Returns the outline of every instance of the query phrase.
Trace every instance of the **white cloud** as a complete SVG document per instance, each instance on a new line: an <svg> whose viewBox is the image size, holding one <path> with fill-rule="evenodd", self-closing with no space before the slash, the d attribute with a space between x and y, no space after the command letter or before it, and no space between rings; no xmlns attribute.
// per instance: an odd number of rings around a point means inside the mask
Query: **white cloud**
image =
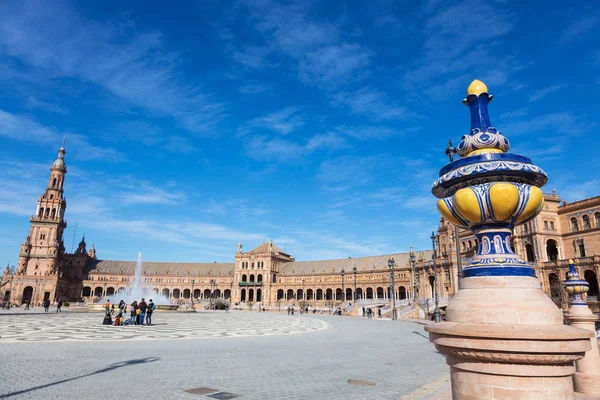
<svg viewBox="0 0 600 400"><path fill-rule="evenodd" d="M406 108L390 101L385 93L380 90L370 87L364 87L352 92L339 92L333 96L334 105L349 107L354 113L366 116L375 120L402 120L415 118L416 114L410 111Z"/></svg>
<svg viewBox="0 0 600 400"><path fill-rule="evenodd" d="M18 59L32 68L32 74L42 81L47 79L64 77L75 78L95 84L133 105L146 109L157 115L170 115L185 129L196 132L211 132L215 125L226 116L226 107L202 89L201 84L185 81L177 71L181 61L177 54L165 51L162 35L156 32L133 33L133 26L125 27L121 25L84 20L78 16L74 9L57 2L51 4L3 2L0 6L0 54Z"/></svg>
<svg viewBox="0 0 600 400"><path fill-rule="evenodd" d="M559 90L565 87L565 85L561 84L557 84L559 85L555 85L551 86L535 91L530 95L529 99L531 102L539 100L554 92Z"/></svg>
<svg viewBox="0 0 600 400"><path fill-rule="evenodd" d="M58 148L64 136L67 138L67 151L70 152L70 145L75 154L75 158L81 160L100 160L110 162L117 162L125 160L125 155L110 147L102 147L91 144L85 136L79 134L66 132L58 132L51 128L41 125L25 116L20 116L0 110L0 135L12 140L23 141L39 145L54 144Z"/></svg>
<svg viewBox="0 0 600 400"><path fill-rule="evenodd" d="M296 106L289 106L280 110L252 120L248 122L246 127L242 128L242 132L243 132L251 127L262 127L283 135L286 135L292 132L299 127L303 125L305 121L304 117L300 114L301 108Z"/></svg>

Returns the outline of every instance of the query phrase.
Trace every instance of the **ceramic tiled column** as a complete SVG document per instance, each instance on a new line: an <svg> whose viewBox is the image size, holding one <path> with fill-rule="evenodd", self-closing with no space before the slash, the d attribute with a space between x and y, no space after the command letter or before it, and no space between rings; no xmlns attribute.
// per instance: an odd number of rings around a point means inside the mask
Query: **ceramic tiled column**
<svg viewBox="0 0 600 400"><path fill-rule="evenodd" d="M438 209L447 220L461 228L470 229L478 239L477 253L463 270L460 289L450 301L446 311L447 321L428 326L430 339L450 364L453 399L573 399L572 376L575 371L574 362L582 358L589 348L591 332L564 325L562 313L542 290L534 270L513 252L511 236L513 227L526 222L535 217L543 207L543 195L540 188L548 181L545 172L525 157L508 153L510 141L490 125L488 105L492 98L483 82L476 80L469 86L464 104L469 107L471 116L471 132L464 136L458 147L460 158L443 167L432 189L433 194L439 198Z"/></svg>

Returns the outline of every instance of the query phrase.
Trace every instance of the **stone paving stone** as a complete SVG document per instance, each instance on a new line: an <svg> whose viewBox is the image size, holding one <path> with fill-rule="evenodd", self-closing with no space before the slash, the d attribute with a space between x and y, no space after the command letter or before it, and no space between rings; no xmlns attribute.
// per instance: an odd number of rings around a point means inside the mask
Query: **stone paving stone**
<svg viewBox="0 0 600 400"><path fill-rule="evenodd" d="M412 323L332 316L290 316L286 314L241 312L235 313L204 312L195 314L159 313L155 319L162 324L155 327L111 327L100 325L102 314L67 313L48 315L0 315L0 398L46 399L50 398L97 399L114 397L114 393L127 393L123 398L138 399L184 399L212 400L207 397L184 392L190 388L206 387L240 395L237 399L277 400L282 399L397 399L448 372L443 355L439 354L424 336L423 326ZM347 384L349 379L374 381L376 386L360 387ZM241 335L222 338L222 332ZM217 337L206 336L212 331Z"/></svg>

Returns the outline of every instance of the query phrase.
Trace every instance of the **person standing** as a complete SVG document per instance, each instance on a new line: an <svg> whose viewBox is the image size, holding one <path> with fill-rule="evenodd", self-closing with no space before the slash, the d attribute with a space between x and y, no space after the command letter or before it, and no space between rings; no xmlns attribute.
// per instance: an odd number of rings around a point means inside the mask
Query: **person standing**
<svg viewBox="0 0 600 400"><path fill-rule="evenodd" d="M149 327L152 323L151 319L154 309L155 311L155 304L154 304L152 299L150 299L148 305L147 304L146 319L146 323Z"/></svg>
<svg viewBox="0 0 600 400"><path fill-rule="evenodd" d="M63 311L61 309L63 304L62 300L59 300L57 304L57 310L56 312L58 313Z"/></svg>
<svg viewBox="0 0 600 400"><path fill-rule="evenodd" d="M108 315L109 315L111 310L110 308L111 304L110 305L110 300L107 300L105 304L105 314Z"/></svg>
<svg viewBox="0 0 600 400"><path fill-rule="evenodd" d="M146 314L147 308L147 303L146 303L144 298L142 298L140 303L139 304L140 313L139 324L143 326L145 321Z"/></svg>
<svg viewBox="0 0 600 400"><path fill-rule="evenodd" d="M137 302L135 301L131 304L130 311L130 321L129 325L135 325L136 313Z"/></svg>
<svg viewBox="0 0 600 400"><path fill-rule="evenodd" d="M30 310L30 300L28 300L24 303L26 304L25 310Z"/></svg>
<svg viewBox="0 0 600 400"><path fill-rule="evenodd" d="M46 314L49 310L50 301L51 300L47 299L43 301L45 302L43 303Z"/></svg>

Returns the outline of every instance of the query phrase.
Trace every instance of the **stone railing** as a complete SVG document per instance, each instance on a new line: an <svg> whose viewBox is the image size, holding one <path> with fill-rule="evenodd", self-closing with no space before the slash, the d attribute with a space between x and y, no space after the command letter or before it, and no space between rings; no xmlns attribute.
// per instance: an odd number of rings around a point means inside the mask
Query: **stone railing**
<svg viewBox="0 0 600 400"><path fill-rule="evenodd" d="M415 304L413 303L398 311L397 317L400 318L402 318L408 315L415 310Z"/></svg>
<svg viewBox="0 0 600 400"><path fill-rule="evenodd" d="M239 286L262 286L262 281L253 282L243 281L241 282L239 282Z"/></svg>
<svg viewBox="0 0 600 400"><path fill-rule="evenodd" d="M591 256L589 257L581 257L573 258L575 265L587 264L591 264L595 262L600 262L600 256ZM542 265L544 267L569 267L569 259L563 259L561 260L543 262Z"/></svg>

